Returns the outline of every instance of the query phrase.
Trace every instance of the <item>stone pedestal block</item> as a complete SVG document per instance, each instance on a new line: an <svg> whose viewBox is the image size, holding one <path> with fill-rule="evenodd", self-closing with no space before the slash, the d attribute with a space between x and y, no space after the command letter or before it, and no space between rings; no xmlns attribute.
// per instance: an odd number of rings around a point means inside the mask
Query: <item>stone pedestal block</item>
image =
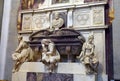
<svg viewBox="0 0 120 81"><path fill-rule="evenodd" d="M59 76L64 75L72 75L73 77L73 81L108 81L107 79L107 75L103 74L99 75L93 75L95 74L91 75L86 75L85 72L85 68L83 64L79 63L58 63L58 68L55 70L57 71L51 74L55 75L59 75L57 76L61 75ZM45 75L48 74L46 75L50 74L47 72L45 67L44 64L43 64L39 62L25 62L21 67L19 71L20 72L13 73L12 77L12 81L27 81L27 75L30 73L36 74L35 78L36 77L37 77L42 74L42 77L45 73ZM39 81L38 79L37 81Z"/></svg>
<svg viewBox="0 0 120 81"><path fill-rule="evenodd" d="M12 76L12 81L26 81L27 74L25 73L27 72L15 72L17 73L13 73Z"/></svg>
<svg viewBox="0 0 120 81"><path fill-rule="evenodd" d="M74 75L74 81L97 81L97 75Z"/></svg>
<svg viewBox="0 0 120 81"><path fill-rule="evenodd" d="M85 68L83 64L79 63L58 63L58 68L56 69L56 73L64 73L67 74L65 73L72 74L87 74L85 72ZM40 62L25 62L21 67L19 71L20 72L47 72L46 68L44 64Z"/></svg>

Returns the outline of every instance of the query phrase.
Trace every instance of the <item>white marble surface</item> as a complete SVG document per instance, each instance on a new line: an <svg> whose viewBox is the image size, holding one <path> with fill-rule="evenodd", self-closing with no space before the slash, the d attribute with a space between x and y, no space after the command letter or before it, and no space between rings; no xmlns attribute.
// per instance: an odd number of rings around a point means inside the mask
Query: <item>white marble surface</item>
<svg viewBox="0 0 120 81"><path fill-rule="evenodd" d="M49 20L50 22L49 17L50 12L44 13L39 13L41 12L37 13L34 13L34 15L31 13L29 13L23 14L22 19L22 31L26 31L35 30L39 30L46 29L50 27L50 23Z"/></svg>
<svg viewBox="0 0 120 81"><path fill-rule="evenodd" d="M102 6L98 6L86 7L74 9L73 16L73 28L76 29L85 29L98 28L99 26L103 27L102 26L104 27L105 23L104 22L105 17L104 14L104 5L100 5Z"/></svg>
<svg viewBox="0 0 120 81"><path fill-rule="evenodd" d="M96 80L97 76L98 75L74 75L74 81L98 81Z"/></svg>
<svg viewBox="0 0 120 81"><path fill-rule="evenodd" d="M47 12L49 13L35 13L32 18L32 25L31 29L34 30L39 30L46 29L50 27L50 23L49 20L50 22L49 18L49 14L51 13Z"/></svg>
<svg viewBox="0 0 120 81"><path fill-rule="evenodd" d="M91 15L91 8L87 7L85 8L75 9L73 13L73 25L74 29L79 28L90 26L91 26L91 18L92 20Z"/></svg>
<svg viewBox="0 0 120 81"><path fill-rule="evenodd" d="M99 2L99 5L97 4L85 4L81 5L81 8L80 6L76 6L73 1L73 3L68 3L72 5L66 5L66 3L62 4L52 5L50 5L50 7L43 9L39 9L24 11L26 10L24 10L19 13L23 14L23 18L22 29L25 30L37 30L46 29L50 27L51 27L50 24L52 21L53 20L49 19L51 16L52 12L56 11L60 12L58 11L66 11L68 14L66 22L67 24L67 28L72 27L75 29L79 29L77 30L84 29L92 29L101 28L105 28L104 17L105 17L104 14L104 4L106 3L102 3L100 4ZM31 19L31 15L33 12L37 12L33 15L32 19L33 18L31 23L30 24ZM28 21L28 15L30 19ZM93 6L96 5L97 5L99 6ZM77 2L78 4L80 3L78 2ZM64 6L59 6L62 5ZM46 13L47 12L49 13ZM43 14L44 13L46 14ZM25 17L27 18L24 18Z"/></svg>
<svg viewBox="0 0 120 81"><path fill-rule="evenodd" d="M74 0L74 4L84 4L84 0Z"/></svg>
<svg viewBox="0 0 120 81"><path fill-rule="evenodd" d="M12 81L26 81L27 73L25 72L15 72L17 73L13 73L12 76Z"/></svg>
<svg viewBox="0 0 120 81"><path fill-rule="evenodd" d="M73 19L72 15L73 13L73 9L70 9L68 12L67 21L68 19L67 24L68 29L69 28L73 26Z"/></svg>
<svg viewBox="0 0 120 81"><path fill-rule="evenodd" d="M83 64L79 63L58 63L58 67L56 71L56 73L62 73L75 74L87 74L85 72L85 68ZM43 63L39 62L25 62L21 67L19 71L20 72L47 72L45 68L45 65Z"/></svg>
<svg viewBox="0 0 120 81"><path fill-rule="evenodd" d="M97 78L98 81L108 81L108 75L104 74L100 75L98 75Z"/></svg>
<svg viewBox="0 0 120 81"><path fill-rule="evenodd" d="M92 13L91 11L92 15L91 13L92 21L92 26L101 26L105 25L105 20L104 22L105 18L104 14L105 15L104 9L104 5L100 6L95 6L91 8Z"/></svg>

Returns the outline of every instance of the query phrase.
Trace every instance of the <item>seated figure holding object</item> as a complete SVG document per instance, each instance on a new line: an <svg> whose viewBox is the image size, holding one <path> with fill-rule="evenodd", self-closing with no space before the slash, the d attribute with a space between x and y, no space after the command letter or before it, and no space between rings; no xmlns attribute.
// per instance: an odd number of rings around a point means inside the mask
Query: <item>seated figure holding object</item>
<svg viewBox="0 0 120 81"><path fill-rule="evenodd" d="M59 62L60 58L60 54L58 52L55 47L55 44L49 39L44 39L41 41L42 47L42 62L46 65L48 66L48 70L51 72L53 72L56 66L57 66L57 62Z"/></svg>

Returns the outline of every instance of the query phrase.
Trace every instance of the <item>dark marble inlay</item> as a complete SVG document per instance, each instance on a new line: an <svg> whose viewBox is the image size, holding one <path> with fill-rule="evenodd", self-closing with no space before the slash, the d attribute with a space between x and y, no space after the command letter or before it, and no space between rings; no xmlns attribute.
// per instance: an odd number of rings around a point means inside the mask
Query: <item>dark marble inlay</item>
<svg viewBox="0 0 120 81"><path fill-rule="evenodd" d="M28 72L27 75L27 81L73 81L73 74L67 74L53 73L38 73Z"/></svg>

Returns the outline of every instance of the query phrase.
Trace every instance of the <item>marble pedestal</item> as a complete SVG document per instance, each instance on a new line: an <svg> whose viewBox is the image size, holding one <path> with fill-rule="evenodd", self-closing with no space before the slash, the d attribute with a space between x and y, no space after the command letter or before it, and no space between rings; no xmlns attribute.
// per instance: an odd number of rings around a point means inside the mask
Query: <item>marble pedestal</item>
<svg viewBox="0 0 120 81"><path fill-rule="evenodd" d="M99 75L86 75L85 72L85 68L83 64L79 63L58 63L58 68L57 68L55 73L62 74L67 74L65 75L70 74L74 75L73 76L73 81L108 81L107 79L107 75L103 74ZM13 73L12 76L12 81L27 81L27 74L28 72L41 73L48 73L45 68L45 67L42 63L38 62L27 62L23 64L20 69L19 72Z"/></svg>

